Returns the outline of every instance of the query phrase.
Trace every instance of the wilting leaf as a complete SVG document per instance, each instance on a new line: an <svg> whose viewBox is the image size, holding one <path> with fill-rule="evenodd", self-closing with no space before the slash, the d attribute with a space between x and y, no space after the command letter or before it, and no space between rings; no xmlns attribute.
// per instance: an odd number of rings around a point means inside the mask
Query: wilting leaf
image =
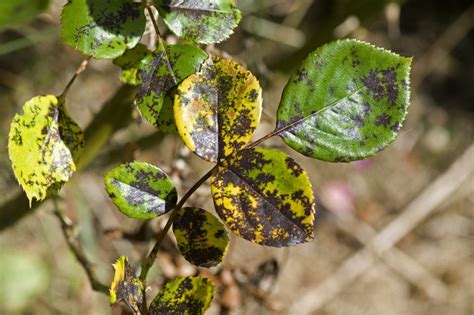
<svg viewBox="0 0 474 315"><path fill-rule="evenodd" d="M177 199L177 194L174 185L168 176L160 169L147 163L139 162L132 162L120 166L112 170L104 176L105 185L107 192L121 212L131 218L144 219L150 219L170 211L175 206Z"/></svg>
<svg viewBox="0 0 474 315"><path fill-rule="evenodd" d="M192 263L198 266L207 267L211 267L219 264L222 260L227 248L229 240L226 232L222 224L213 215L206 211L198 208L187 207L180 209L173 223L173 230L176 237L178 247L185 258Z"/></svg>
<svg viewBox="0 0 474 315"><path fill-rule="evenodd" d="M124 54L115 59L114 59L113 63L121 68L120 80L124 83L135 86L138 86L142 82L141 78L139 74L139 67L143 67L140 65L145 62L145 57L152 53L144 44L138 43L134 48L126 50Z"/></svg>
<svg viewBox="0 0 474 315"><path fill-rule="evenodd" d="M198 47L191 45L164 45L162 42L153 53L150 53L141 60L138 66L138 77L139 87L137 92L136 103L140 111L145 118L162 132L171 132L176 131L172 108L172 99L176 86L180 83L187 77L198 70L202 63L207 58L207 54Z"/></svg>
<svg viewBox="0 0 474 315"><path fill-rule="evenodd" d="M27 23L48 7L49 0L4 0L0 2L0 30L8 27L12 27Z"/></svg>
<svg viewBox="0 0 474 315"><path fill-rule="evenodd" d="M411 59L405 58L363 42L355 40L344 40L331 43L320 48L311 54L291 77L284 91L278 111L277 128L281 130L280 135L290 147L307 156L331 162L346 162L366 158L381 150L394 140L405 118L409 103L409 78Z"/></svg>
<svg viewBox="0 0 474 315"><path fill-rule="evenodd" d="M125 302L135 314L141 314L143 298L143 293L144 289L142 284L139 279L135 277L129 264L126 256L121 256L113 266L115 270L114 278L110 290L110 303L114 304L121 301Z"/></svg>
<svg viewBox="0 0 474 315"><path fill-rule="evenodd" d="M202 66L200 72L190 76L179 85L174 104L174 111L178 132L189 149L202 158L212 162L216 162L242 148L251 140L260 119L262 99L260 86L256 78L248 71L232 60L221 59L214 57L208 59Z"/></svg>
<svg viewBox="0 0 474 315"><path fill-rule="evenodd" d="M235 6L233 0L217 0L195 1L167 0L155 0L160 14L171 31L176 34L179 38L196 43L208 44L221 42L229 37L237 26L241 18L240 12Z"/></svg>
<svg viewBox="0 0 474 315"><path fill-rule="evenodd" d="M211 281L205 278L199 277L179 277L169 282L160 290L158 294L152 302L150 306L149 313L151 315L176 314L185 315L199 315L204 314L206 310L210 307L211 302L215 292L215 288Z"/></svg>
<svg viewBox="0 0 474 315"><path fill-rule="evenodd" d="M263 148L249 148L240 151L220 164L211 178L211 188L217 213L232 231L241 237L258 244L278 247L295 245L313 239L313 226L315 207L313 192L310 181L305 171L291 158L282 152Z"/></svg>
<svg viewBox="0 0 474 315"><path fill-rule="evenodd" d="M12 122L9 137L9 155L12 162L13 170L16 178L25 191L30 202L34 199L40 201L46 198L48 190L58 188L71 177L76 168L77 159L84 144L83 134L80 128L68 115L63 104L59 102L57 97L50 95L35 97L24 104L23 109L24 113L15 115Z"/></svg>
<svg viewBox="0 0 474 315"><path fill-rule="evenodd" d="M63 9L61 20L62 29L61 36L63 41L85 54L98 59L112 59L122 55L127 48L133 48L139 41L145 29L145 17L140 3L135 3L129 0L70 0Z"/></svg>

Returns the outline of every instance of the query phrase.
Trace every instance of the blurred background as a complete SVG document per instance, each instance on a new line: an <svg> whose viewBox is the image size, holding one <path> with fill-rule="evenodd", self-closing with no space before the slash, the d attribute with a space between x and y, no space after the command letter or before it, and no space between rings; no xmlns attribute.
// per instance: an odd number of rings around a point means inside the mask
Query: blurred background
<svg viewBox="0 0 474 315"><path fill-rule="evenodd" d="M151 297L167 279L198 272L211 277L220 288L208 314L315 314L326 315L365 314L474 315L474 58L473 6L470 0L433 1L335 0L240 0L236 2L244 15L240 26L229 40L209 50L231 56L243 64L258 77L264 90L264 113L257 137L273 129L276 111L283 88L291 72L310 52L328 41L343 37L358 38L413 58L411 109L406 123L394 144L373 158L349 164L332 164L306 158L289 149L277 138L265 144L289 152L310 174L317 199L316 241L288 249L276 249L258 246L234 237L224 263L217 268L197 270L183 259L175 248L173 236L169 235L150 275ZM58 94L85 57L59 41L59 19L64 0L53 0L42 14L24 24L1 30L0 39L0 314L126 314L120 307L110 308L107 296L92 291L84 271L68 248L50 201L30 210L13 175L7 153L7 138L10 122L25 101L36 95ZM87 161L62 190L65 212L77 226L86 255L96 266L98 277L105 283L110 283L113 272L111 265L119 255L127 255L134 267L139 263L166 219L160 218L143 225L120 214L103 190L102 174L118 164L135 159L156 164L171 175L181 194L212 166L190 154L176 135L162 135L137 115L128 98L130 91L120 87L119 69L109 61L92 61L87 70L79 77L68 96L68 110L98 147L90 149ZM189 203L214 211L207 183L194 194ZM149 31L142 41L152 47L156 39ZM176 42L175 38L161 25L167 41Z"/></svg>

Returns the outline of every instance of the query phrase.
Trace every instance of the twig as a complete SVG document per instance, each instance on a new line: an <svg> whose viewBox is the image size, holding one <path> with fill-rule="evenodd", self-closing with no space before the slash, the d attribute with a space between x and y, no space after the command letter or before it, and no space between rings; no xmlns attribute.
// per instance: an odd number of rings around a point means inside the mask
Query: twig
<svg viewBox="0 0 474 315"><path fill-rule="evenodd" d="M299 48L303 47L306 41L305 34L301 31L295 28L287 26L264 19L250 15L251 16L247 16L242 25L243 29L249 32L257 35L295 48Z"/></svg>
<svg viewBox="0 0 474 315"><path fill-rule="evenodd" d="M86 69L92 57L89 57L85 59L78 68L65 87L63 91L59 97L60 100L64 101L65 98L70 88L75 81L78 76Z"/></svg>
<svg viewBox="0 0 474 315"><path fill-rule="evenodd" d="M161 36L156 19L155 20L154 14L150 6L149 7L147 4L146 9L149 15L150 19L151 20L156 33L160 40L161 40Z"/></svg>
<svg viewBox="0 0 474 315"><path fill-rule="evenodd" d="M462 155L449 168L445 173L441 175L402 211L400 215L387 226L362 249L355 253L342 264L337 271L326 280L316 287L306 289L304 294L294 302L290 313L302 315L307 314L311 314L318 310L335 297L352 283L357 278L370 268L377 261L374 253L378 256L382 256L407 234L420 223L432 212L437 208L459 188L462 184L466 182L474 171L474 144L471 144Z"/></svg>
<svg viewBox="0 0 474 315"><path fill-rule="evenodd" d="M61 227L67 243L70 249L83 268L86 273L89 280L91 286L93 290L103 293L107 295L109 294L108 286L101 283L97 278L94 265L89 261L79 240L78 235L77 228L71 221L63 212L59 207L57 197L53 197L54 209L54 213L61 223Z"/></svg>
<svg viewBox="0 0 474 315"><path fill-rule="evenodd" d="M149 254L142 263L141 267L140 280L145 283L147 275L149 270L152 266L155 260L160 246L172 225L175 218L178 212L189 198L213 173L217 166L216 164L215 166L199 179L186 193L171 211L167 222L164 228L160 233L154 246Z"/></svg>

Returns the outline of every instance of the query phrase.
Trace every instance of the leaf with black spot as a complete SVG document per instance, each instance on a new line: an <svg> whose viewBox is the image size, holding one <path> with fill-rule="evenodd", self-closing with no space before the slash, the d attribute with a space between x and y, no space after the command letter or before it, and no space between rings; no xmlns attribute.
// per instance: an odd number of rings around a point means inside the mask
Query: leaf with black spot
<svg viewBox="0 0 474 315"><path fill-rule="evenodd" d="M178 132L189 149L202 158L211 162L215 162L243 148L251 139L259 122L262 108L262 92L258 80L248 71L234 61L212 57L203 64L200 71L188 77L178 87L174 103L174 111Z"/></svg>
<svg viewBox="0 0 474 315"><path fill-rule="evenodd" d="M127 304L134 314L141 314L144 290L143 285L139 279L135 277L129 264L126 256L121 256L113 266L115 270L114 278L110 290L110 304L112 305L118 302L122 301Z"/></svg>
<svg viewBox="0 0 474 315"><path fill-rule="evenodd" d="M145 66L142 64L146 62L145 56L146 57L152 53L144 44L138 43L135 47L131 49L127 49L124 54L113 60L113 63L121 68L120 80L124 83L131 85L136 86L140 85L142 81L139 72L139 68Z"/></svg>
<svg viewBox="0 0 474 315"><path fill-rule="evenodd" d="M169 0L154 0L161 16L171 31L180 38L195 43L208 44L221 42L229 37L240 21L241 17L240 11L236 8L233 0L217 0L195 1Z"/></svg>
<svg viewBox="0 0 474 315"><path fill-rule="evenodd" d="M122 213L132 218L143 219L150 219L163 214L169 211L176 205L177 197L177 193L174 185L170 178L160 169L147 163L141 162L131 162L120 166L112 170L104 176L106 190L113 201Z"/></svg>
<svg viewBox="0 0 474 315"><path fill-rule="evenodd" d="M152 302L149 309L149 314L152 315L177 314L184 315L202 315L210 306L215 292L215 288L212 282L206 278L192 276L188 277L179 277L167 283L159 292Z"/></svg>
<svg viewBox="0 0 474 315"><path fill-rule="evenodd" d="M186 259L195 265L203 267L210 267L215 266L221 262L227 249L229 240L226 232L219 220L210 213L200 208L186 207L179 210L173 222L173 231L177 241L178 248Z"/></svg>
<svg viewBox="0 0 474 315"><path fill-rule="evenodd" d="M29 22L47 8L49 4L50 0L4 0L0 2L0 30L11 27L15 27Z"/></svg>
<svg viewBox="0 0 474 315"><path fill-rule="evenodd" d="M248 148L239 151L228 159L221 162L211 177L211 189L217 214L235 234L245 239L258 244L277 247L285 247L307 242L313 238L313 224L315 212L314 196L309 178L305 171L291 158L281 151L262 148Z"/></svg>
<svg viewBox="0 0 474 315"><path fill-rule="evenodd" d="M411 58L405 58L385 50L357 40L341 40L320 47L309 56L291 77L284 90L277 114L277 128L279 134L290 147L307 156L331 162L345 162L362 159L373 155L387 146L395 139L405 119L409 104L410 93L409 89Z"/></svg>
<svg viewBox="0 0 474 315"><path fill-rule="evenodd" d="M200 66L208 57L207 53L195 46L191 45L166 45L160 41L160 44L155 51L148 54L138 63L137 70L137 79L138 87L136 99L137 106L141 113L150 123L163 132L176 132L176 127L174 122L173 109L173 99L176 86L182 82L185 78L199 70Z"/></svg>
<svg viewBox="0 0 474 315"><path fill-rule="evenodd" d="M25 192L30 202L34 199L40 201L45 199L48 193L57 189L70 178L75 170L78 159L84 145L84 137L81 129L71 118L66 111L65 104L53 95L34 97L23 105L23 114L16 114L12 121L8 141L8 149L10 158L15 176Z"/></svg>
<svg viewBox="0 0 474 315"><path fill-rule="evenodd" d="M64 7L61 16L61 37L63 42L73 47L83 53L98 59L113 59L123 54L125 50L136 46L144 33L146 20L141 4L127 0L70 0Z"/></svg>

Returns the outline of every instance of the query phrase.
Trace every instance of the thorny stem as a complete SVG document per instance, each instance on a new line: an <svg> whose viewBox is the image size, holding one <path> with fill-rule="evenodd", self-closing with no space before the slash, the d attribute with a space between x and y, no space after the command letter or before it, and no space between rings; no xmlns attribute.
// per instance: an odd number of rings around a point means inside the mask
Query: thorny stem
<svg viewBox="0 0 474 315"><path fill-rule="evenodd" d="M87 67L92 57L88 57L83 61L74 74L67 84L63 91L59 97L60 100L63 102L70 88L76 79Z"/></svg>
<svg viewBox="0 0 474 315"><path fill-rule="evenodd" d="M60 208L58 202L58 197L54 195L53 199L54 207L54 212L55 216L59 219L64 236L67 243L70 249L85 271L89 280L91 286L93 290L103 293L107 295L109 294L108 286L105 285L98 280L96 275L94 266L88 259L80 242L78 238L77 226L75 226L67 216L63 212Z"/></svg>
<svg viewBox="0 0 474 315"><path fill-rule="evenodd" d="M152 266L155 260L160 246L167 234L167 233L171 227L179 209L181 209L185 203L194 192L211 176L217 165L216 165L199 179L185 194L171 211L167 223L158 236L157 240L153 248L149 254L143 262L141 268L140 280L144 283L146 280L147 275L149 270Z"/></svg>

